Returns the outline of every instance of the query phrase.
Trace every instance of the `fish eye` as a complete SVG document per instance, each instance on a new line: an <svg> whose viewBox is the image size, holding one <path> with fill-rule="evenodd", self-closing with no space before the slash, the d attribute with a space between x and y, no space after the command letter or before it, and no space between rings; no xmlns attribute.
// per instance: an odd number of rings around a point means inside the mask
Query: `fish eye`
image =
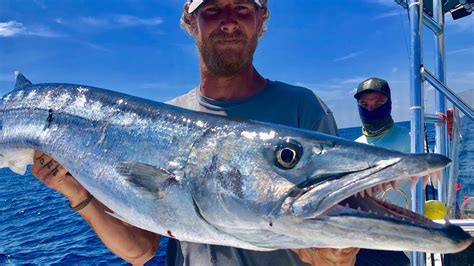
<svg viewBox="0 0 474 266"><path fill-rule="evenodd" d="M303 149L301 145L296 141L289 138L285 138L282 142L278 144L275 150L275 165L283 169L291 169L295 167L299 161L303 153Z"/></svg>

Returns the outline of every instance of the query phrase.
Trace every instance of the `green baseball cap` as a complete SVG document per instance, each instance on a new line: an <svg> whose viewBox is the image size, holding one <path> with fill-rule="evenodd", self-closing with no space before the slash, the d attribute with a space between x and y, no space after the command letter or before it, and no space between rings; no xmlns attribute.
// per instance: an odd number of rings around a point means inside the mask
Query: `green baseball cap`
<svg viewBox="0 0 474 266"><path fill-rule="evenodd" d="M382 79L376 78L370 78L366 80L365 80L358 85L357 91L354 96L354 98L358 99L360 98L362 94L369 92L379 92L383 94L389 98L391 98L391 95L390 88L387 81Z"/></svg>

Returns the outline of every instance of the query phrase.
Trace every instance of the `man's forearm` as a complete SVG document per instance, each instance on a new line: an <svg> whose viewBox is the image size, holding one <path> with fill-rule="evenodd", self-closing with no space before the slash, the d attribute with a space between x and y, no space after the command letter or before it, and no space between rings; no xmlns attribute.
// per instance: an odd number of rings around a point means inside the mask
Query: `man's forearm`
<svg viewBox="0 0 474 266"><path fill-rule="evenodd" d="M106 213L107 212L112 212L108 208L97 200L93 199L88 206L78 212L89 224L108 249L118 256L133 264L143 264L152 258L155 254L159 244L160 235L126 224ZM72 203L71 201L71 206L76 206Z"/></svg>

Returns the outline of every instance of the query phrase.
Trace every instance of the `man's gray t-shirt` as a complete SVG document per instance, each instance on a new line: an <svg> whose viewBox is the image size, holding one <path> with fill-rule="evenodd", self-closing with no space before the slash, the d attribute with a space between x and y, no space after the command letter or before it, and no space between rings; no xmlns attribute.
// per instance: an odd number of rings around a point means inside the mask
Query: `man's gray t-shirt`
<svg viewBox="0 0 474 266"><path fill-rule="evenodd" d="M168 102L170 104L197 111L228 116L236 118L249 119L317 131L328 134L337 135L337 127L332 113L329 109L311 90L275 81L268 81L266 86L259 94L240 101L221 101L210 99L200 94L197 88ZM294 252L287 250L280 250L265 252L247 250L231 247L186 242L170 239L166 259L166 265L220 265L224 266L243 265L263 265L274 266L305 265Z"/></svg>

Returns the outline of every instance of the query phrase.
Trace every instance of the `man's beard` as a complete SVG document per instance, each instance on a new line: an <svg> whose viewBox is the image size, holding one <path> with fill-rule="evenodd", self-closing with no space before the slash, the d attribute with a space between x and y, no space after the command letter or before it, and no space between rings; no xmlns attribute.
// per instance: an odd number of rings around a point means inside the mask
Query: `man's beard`
<svg viewBox="0 0 474 266"><path fill-rule="evenodd" d="M253 36L249 39L242 32L237 32L232 34L222 33L212 33L207 41L203 41L202 39L197 39L197 45L200 52L200 55L209 72L216 76L225 77L233 76L239 73L243 68L245 66L252 63L253 55L257 46L257 35ZM244 48L239 49L234 47L227 49L219 49L215 47L220 41L224 41L227 40L238 40L240 45Z"/></svg>

